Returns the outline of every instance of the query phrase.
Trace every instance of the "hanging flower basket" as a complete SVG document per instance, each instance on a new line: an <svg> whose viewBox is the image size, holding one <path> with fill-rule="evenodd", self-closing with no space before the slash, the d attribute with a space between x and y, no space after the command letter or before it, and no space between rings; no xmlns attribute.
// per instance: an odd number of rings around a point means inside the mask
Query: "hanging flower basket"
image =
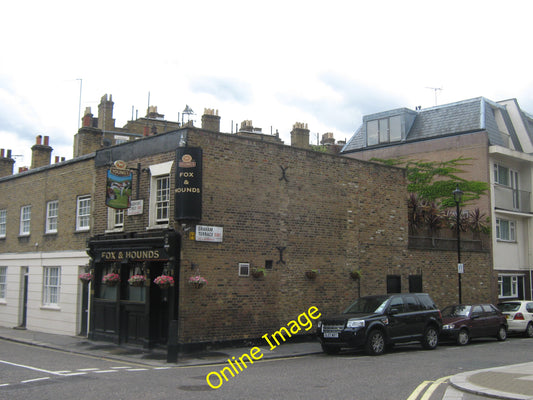
<svg viewBox="0 0 533 400"><path fill-rule="evenodd" d="M319 272L318 271L313 269L314 270L309 270L305 272L305 275L308 279L313 280L317 277Z"/></svg>
<svg viewBox="0 0 533 400"><path fill-rule="evenodd" d="M106 275L105 275L102 280L102 283L108 286L113 286L117 285L120 281L120 277L118 274L114 273L110 273Z"/></svg>
<svg viewBox="0 0 533 400"><path fill-rule="evenodd" d="M152 281L162 289L167 289L170 287L174 286L174 278L171 276L165 275L161 275L157 277Z"/></svg>
<svg viewBox="0 0 533 400"><path fill-rule="evenodd" d="M251 273L254 278L258 279L264 276L265 274L265 270L262 268L254 268Z"/></svg>
<svg viewBox="0 0 533 400"><path fill-rule="evenodd" d="M140 287L144 286L145 280L146 282L146 277L143 275L132 275L128 280L128 284L131 286L136 287Z"/></svg>
<svg viewBox="0 0 533 400"><path fill-rule="evenodd" d="M361 277L361 271L359 270L352 270L351 272L350 270L350 275L351 279L355 280L359 280Z"/></svg>
<svg viewBox="0 0 533 400"><path fill-rule="evenodd" d="M79 275L79 279L84 283L88 283L93 280L93 275L90 273L83 273Z"/></svg>
<svg viewBox="0 0 533 400"><path fill-rule="evenodd" d="M199 275L191 277L190 277L188 281L189 286L191 286L195 288L201 288L206 285L207 285L207 280L201 276Z"/></svg>

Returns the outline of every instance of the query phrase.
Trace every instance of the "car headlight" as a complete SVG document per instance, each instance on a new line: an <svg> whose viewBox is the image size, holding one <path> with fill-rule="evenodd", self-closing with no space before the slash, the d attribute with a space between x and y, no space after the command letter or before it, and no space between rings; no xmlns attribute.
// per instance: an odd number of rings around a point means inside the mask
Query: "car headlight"
<svg viewBox="0 0 533 400"><path fill-rule="evenodd" d="M346 327L349 328L365 327L365 321L363 320L348 320Z"/></svg>
<svg viewBox="0 0 533 400"><path fill-rule="evenodd" d="M443 329L454 329L455 327L456 326L452 323L453 324L449 324L443 325Z"/></svg>

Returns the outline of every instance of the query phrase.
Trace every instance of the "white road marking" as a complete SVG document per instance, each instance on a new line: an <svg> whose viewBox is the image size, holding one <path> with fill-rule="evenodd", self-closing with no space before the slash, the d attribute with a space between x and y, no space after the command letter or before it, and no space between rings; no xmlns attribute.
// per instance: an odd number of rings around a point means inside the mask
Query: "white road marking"
<svg viewBox="0 0 533 400"><path fill-rule="evenodd" d="M149 369L146 368L139 368L135 369L127 369L128 372L146 371Z"/></svg>
<svg viewBox="0 0 533 400"><path fill-rule="evenodd" d="M101 374L105 373L109 373L120 372L117 370L99 370L97 371L93 371L93 373L97 373L98 374L103 373Z"/></svg>
<svg viewBox="0 0 533 400"><path fill-rule="evenodd" d="M8 365L24 368L40 372L42 372L53 375L61 375L57 373L56 372L38 368L33 367L25 365L13 363L1 360L0 359L0 363L2 363Z"/></svg>
<svg viewBox="0 0 533 400"><path fill-rule="evenodd" d="M27 380L21 381L21 383L29 383L39 381L51 379L48 377L41 377L43 378L38 378Z"/></svg>

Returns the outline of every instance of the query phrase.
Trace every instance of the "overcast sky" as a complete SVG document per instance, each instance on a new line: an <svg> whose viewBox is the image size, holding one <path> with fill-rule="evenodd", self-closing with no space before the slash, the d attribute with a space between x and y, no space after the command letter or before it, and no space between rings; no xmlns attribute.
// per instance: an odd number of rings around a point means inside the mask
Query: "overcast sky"
<svg viewBox="0 0 533 400"><path fill-rule="evenodd" d="M38 134L49 135L54 156L72 158L73 137L79 125L81 83L81 116L87 106L97 115L97 105L104 94L113 95L115 125L121 127L134 116L145 117L148 102L169 120L176 121L187 104L193 109L198 127L205 107L219 110L222 131L230 133L232 125L249 119L266 134L278 130L286 144L290 144L290 132L295 122L308 123L313 144L317 135L332 131L337 139L348 139L361 124L363 115L401 107L428 107L483 96L496 101L515 97L524 110L533 113L532 35L530 29L533 4L530 0L495 1L491 0L404 1L272 0L263 2L226 0L161 1L157 0L27 1L7 1L2 6L0 80L0 148L11 149L17 160L15 167L31 164L30 149Z"/></svg>

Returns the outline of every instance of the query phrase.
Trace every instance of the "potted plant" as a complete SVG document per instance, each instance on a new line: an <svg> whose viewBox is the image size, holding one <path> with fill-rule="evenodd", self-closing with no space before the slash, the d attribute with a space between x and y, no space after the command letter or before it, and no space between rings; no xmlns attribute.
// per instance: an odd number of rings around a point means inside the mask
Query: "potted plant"
<svg viewBox="0 0 533 400"><path fill-rule="evenodd" d="M157 277L156 277L153 282L163 289L166 289L172 286L174 286L174 280L172 276L165 275L161 275Z"/></svg>
<svg viewBox="0 0 533 400"><path fill-rule="evenodd" d="M128 281L129 285L135 287L142 287L144 284L146 280L146 277L143 275L137 274L139 275L134 275L129 278Z"/></svg>
<svg viewBox="0 0 533 400"><path fill-rule="evenodd" d="M84 283L88 283L93 280L93 275L90 273L83 273L79 275L79 279Z"/></svg>
<svg viewBox="0 0 533 400"><path fill-rule="evenodd" d="M350 277L354 280L359 280L361 277L361 271L356 269L350 271Z"/></svg>
<svg viewBox="0 0 533 400"><path fill-rule="evenodd" d="M201 288L206 285L207 285L207 280L201 276L199 275L197 275L189 278L188 283L191 286L195 288Z"/></svg>
<svg viewBox="0 0 533 400"><path fill-rule="evenodd" d="M305 276L309 279L313 280L316 279L317 276L319 272L320 271L316 269L312 269L305 272Z"/></svg>
<svg viewBox="0 0 533 400"><path fill-rule="evenodd" d="M252 271L252 276L257 279L263 277L265 274L265 269L263 268L254 268Z"/></svg>
<svg viewBox="0 0 533 400"><path fill-rule="evenodd" d="M113 286L117 285L120 281L120 276L116 273L109 273L104 276L102 280L102 283L108 286Z"/></svg>

